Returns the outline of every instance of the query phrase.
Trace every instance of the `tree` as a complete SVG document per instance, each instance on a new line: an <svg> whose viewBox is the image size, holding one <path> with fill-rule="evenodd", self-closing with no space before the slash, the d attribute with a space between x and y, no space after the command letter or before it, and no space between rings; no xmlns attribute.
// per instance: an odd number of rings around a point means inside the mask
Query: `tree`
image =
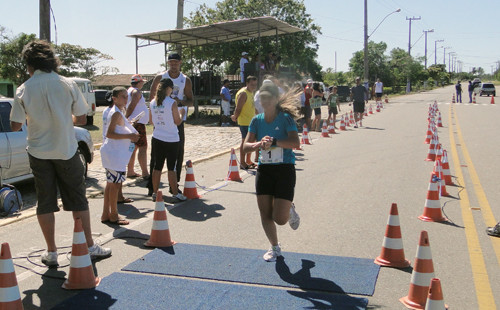
<svg viewBox="0 0 500 310"><path fill-rule="evenodd" d="M29 77L26 66L21 57L21 54L24 46L28 43L36 39L36 34L28 34L22 33L15 37L11 38L6 34L5 30L2 26L2 32L0 40L0 76L3 78L11 81L17 85L24 83Z"/></svg>
<svg viewBox="0 0 500 310"><path fill-rule="evenodd" d="M370 82L372 82L379 78L384 82L385 86L391 86L390 74L388 66L388 59L385 54L387 47L387 43L383 42L376 43L371 40L368 44L368 56L369 78ZM349 66L354 75L362 77L364 76L364 49L359 51L355 52L349 62Z"/></svg>
<svg viewBox="0 0 500 310"><path fill-rule="evenodd" d="M350 84L351 83L348 83L353 81L352 74L342 72L342 71L337 72L333 72L333 68L327 68L326 71L322 71L322 79L325 84L338 86L339 85L346 85Z"/></svg>
<svg viewBox="0 0 500 310"><path fill-rule="evenodd" d="M423 58L418 58L416 59L407 53L408 52L401 48L394 48L390 53L390 59L389 64L390 70L394 84L394 86L399 87L406 84L408 77L412 83L417 84L428 79L428 73L424 70L424 66L422 64Z"/></svg>
<svg viewBox="0 0 500 310"><path fill-rule="evenodd" d="M280 20L302 29L305 31L280 37L277 46L274 36L261 38L261 60L267 51L272 51L282 57L282 66L287 66L298 72L309 73L313 79L321 79L321 67L316 60L318 47L316 43L316 38L320 33L320 27L313 23L313 18L307 13L303 0L223 0L215 4L215 8L210 8L204 4L197 10L191 13L189 17L185 19L185 23L189 28L214 23L263 16L273 16ZM206 45L190 49L183 50L186 59L193 58L193 62L185 60L183 70L204 70L208 69L212 70L217 66L227 62L238 64L242 51L247 51L255 60L259 51L257 39L248 39L219 44Z"/></svg>
<svg viewBox="0 0 500 310"><path fill-rule="evenodd" d="M97 65L103 62L114 58L109 55L105 54L94 48L85 48L78 45L74 45L66 43L62 43L61 45L55 47L56 54L59 58L61 62L61 65L59 69L61 75L68 76L77 76L90 79L94 78L98 73L114 71L115 73L118 69L104 66L99 66Z"/></svg>

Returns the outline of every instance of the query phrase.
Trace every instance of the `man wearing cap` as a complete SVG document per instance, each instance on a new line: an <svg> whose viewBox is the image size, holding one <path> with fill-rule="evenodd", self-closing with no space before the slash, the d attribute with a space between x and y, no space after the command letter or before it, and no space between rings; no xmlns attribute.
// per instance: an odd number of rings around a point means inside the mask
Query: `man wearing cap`
<svg viewBox="0 0 500 310"><path fill-rule="evenodd" d="M245 70L244 68L245 64L249 62L248 57L248 53L246 52L242 52L241 56L242 56L240 60L240 69L241 83L245 83L245 79L244 70Z"/></svg>
<svg viewBox="0 0 500 310"><path fill-rule="evenodd" d="M139 175L134 171L135 157L138 148L138 161L141 167L142 177L147 178L149 177L147 165L147 146L146 125L149 121L149 111L144 97L142 94L141 90L146 81L138 74L136 74L131 77L131 87L127 90L128 94L128 99L126 107L126 113L125 115L128 119L133 121L133 126L138 132L140 136L139 140L135 144L135 148L130 159L127 170L127 177L138 177Z"/></svg>
<svg viewBox="0 0 500 310"><path fill-rule="evenodd" d="M153 81L150 94L150 101L155 97L157 88L159 83L162 78L168 78L173 81L174 87L171 97L175 100L181 113L183 115L181 124L177 126L180 140L176 165L177 182L180 181L184 156L185 135L184 134L184 122L187 117L188 107L193 105L194 101L193 98L192 83L190 79L180 71L182 62L181 57L178 53L174 52L169 55L167 60L168 70L163 73L156 76ZM152 184L148 183L149 190L152 195Z"/></svg>

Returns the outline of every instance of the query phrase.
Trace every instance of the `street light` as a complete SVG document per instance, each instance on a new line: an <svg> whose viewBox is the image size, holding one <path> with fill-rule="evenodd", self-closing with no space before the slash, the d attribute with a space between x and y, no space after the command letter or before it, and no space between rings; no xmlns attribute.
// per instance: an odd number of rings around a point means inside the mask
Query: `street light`
<svg viewBox="0 0 500 310"><path fill-rule="evenodd" d="M367 6L367 0L364 0L364 80L365 84L369 82L369 76L368 55L368 40L370 36L374 33L386 18L395 13L397 13L401 11L402 10L398 8L398 9L386 15L382 20L375 28L371 33L372 34L368 35L368 27Z"/></svg>
<svg viewBox="0 0 500 310"><path fill-rule="evenodd" d="M427 33L433 33L434 31L434 29L429 29L431 30L426 30L422 31L425 33L425 69L427 69Z"/></svg>
<svg viewBox="0 0 500 310"><path fill-rule="evenodd" d="M435 40L435 66L437 63L437 43L440 42L444 42L444 40L442 39L440 40Z"/></svg>
<svg viewBox="0 0 500 310"><path fill-rule="evenodd" d="M446 51L447 49L451 49L453 47L444 47L443 45L444 50L443 57L443 64L447 65L446 64Z"/></svg>

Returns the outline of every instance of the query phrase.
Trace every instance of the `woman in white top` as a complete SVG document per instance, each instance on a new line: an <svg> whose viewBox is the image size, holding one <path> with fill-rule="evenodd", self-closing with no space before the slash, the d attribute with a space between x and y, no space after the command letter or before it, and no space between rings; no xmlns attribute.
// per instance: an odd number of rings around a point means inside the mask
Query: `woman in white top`
<svg viewBox="0 0 500 310"><path fill-rule="evenodd" d="M173 81L168 78L163 78L159 83L156 93L155 99L150 102L150 117L154 126L152 141L152 147L154 166L152 175L153 195L153 201L156 201L156 194L158 190L163 167L166 159L168 172L167 174L170 188L174 197L182 201L188 199L178 191L177 176L175 169L180 139L177 126L182 122L184 108L180 112L175 100L170 97L174 87Z"/></svg>
<svg viewBox="0 0 500 310"><path fill-rule="evenodd" d="M101 218L102 223L111 223L121 225L126 225L130 223L126 220L119 217L117 207L118 192L125 177L126 169L132 153L135 147L133 142L139 140L139 135L137 132L125 117L124 112L128 97L127 90L122 87L115 87L112 92L112 99L114 105L109 112L107 119L108 128L106 132L106 137L100 149L102 163L106 171L107 184L105 189L103 211Z"/></svg>

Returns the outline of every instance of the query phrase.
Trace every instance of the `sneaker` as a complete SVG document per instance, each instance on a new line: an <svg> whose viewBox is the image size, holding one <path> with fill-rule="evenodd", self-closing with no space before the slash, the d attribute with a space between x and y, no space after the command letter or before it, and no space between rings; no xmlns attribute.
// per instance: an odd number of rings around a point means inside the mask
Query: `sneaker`
<svg viewBox="0 0 500 310"><path fill-rule="evenodd" d="M152 197L152 201L155 202L156 202L157 195L158 194L154 193L150 196Z"/></svg>
<svg viewBox="0 0 500 310"><path fill-rule="evenodd" d="M358 128L358 126L356 125L354 125L354 128Z"/></svg>
<svg viewBox="0 0 500 310"><path fill-rule="evenodd" d="M58 256L57 252L50 252L46 251L41 255L41 259L42 263L49 267L57 266L59 265L57 259L58 261Z"/></svg>
<svg viewBox="0 0 500 310"><path fill-rule="evenodd" d="M288 223L293 230L297 230L300 224L300 217L297 213L295 209L295 205L292 203L290 210L290 214Z"/></svg>
<svg viewBox="0 0 500 310"><path fill-rule="evenodd" d="M279 242L277 246L273 246L263 255L263 259L269 262L273 262L277 260L275 259L280 256L281 256L281 250Z"/></svg>
<svg viewBox="0 0 500 310"><path fill-rule="evenodd" d="M183 195L183 194L179 192L178 194L173 196L175 198L181 201L186 201L187 199L187 197Z"/></svg>
<svg viewBox="0 0 500 310"><path fill-rule="evenodd" d="M487 234L491 236L500 237L500 221L498 224L493 227L488 227L486 230Z"/></svg>
<svg viewBox="0 0 500 310"><path fill-rule="evenodd" d="M105 258L110 257L112 253L112 250L109 248L105 248L95 243L94 244L93 246L88 248L89 253L91 260Z"/></svg>

